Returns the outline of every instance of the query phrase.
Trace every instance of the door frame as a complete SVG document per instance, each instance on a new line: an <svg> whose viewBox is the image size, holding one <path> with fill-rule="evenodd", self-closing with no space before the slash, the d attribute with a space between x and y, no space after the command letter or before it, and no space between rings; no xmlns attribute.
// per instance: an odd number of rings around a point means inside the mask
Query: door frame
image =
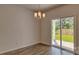
<svg viewBox="0 0 79 59"><path fill-rule="evenodd" d="M76 47L76 42L77 44L76 37L76 21L77 17L75 16L65 16L66 17L53 18L56 19L60 19L60 47L53 45L52 44L52 40L51 42L51 46L58 48L62 50L65 50L73 53L77 53L75 52L77 48ZM74 17L73 23L74 21L73 27L74 25L73 29L74 33L73 35L74 39L73 45L74 43L73 48L74 46L74 51L72 51L62 48L62 33L61 28L62 30L61 25L61 18L67 18L68 17ZM51 34L52 36L52 19L51 21ZM52 38L53 37L51 37L51 38Z"/></svg>

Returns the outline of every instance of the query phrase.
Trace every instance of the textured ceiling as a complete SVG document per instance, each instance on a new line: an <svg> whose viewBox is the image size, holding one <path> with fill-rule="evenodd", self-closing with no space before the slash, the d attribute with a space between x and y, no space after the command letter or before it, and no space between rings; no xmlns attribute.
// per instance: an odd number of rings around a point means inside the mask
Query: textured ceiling
<svg viewBox="0 0 79 59"><path fill-rule="evenodd" d="M57 4L22 4L24 5L20 5L30 10L35 11L39 9L44 11L48 10L52 8L54 8L61 5Z"/></svg>

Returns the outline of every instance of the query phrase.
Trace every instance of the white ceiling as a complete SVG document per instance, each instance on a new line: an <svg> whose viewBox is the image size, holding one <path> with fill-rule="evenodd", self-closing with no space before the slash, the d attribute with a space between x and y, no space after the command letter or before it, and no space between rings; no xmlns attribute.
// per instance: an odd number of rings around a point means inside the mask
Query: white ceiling
<svg viewBox="0 0 79 59"><path fill-rule="evenodd" d="M23 4L25 5L20 5L22 6L30 10L31 10L35 11L39 9L44 11L50 9L50 8L54 8L60 5L58 4Z"/></svg>

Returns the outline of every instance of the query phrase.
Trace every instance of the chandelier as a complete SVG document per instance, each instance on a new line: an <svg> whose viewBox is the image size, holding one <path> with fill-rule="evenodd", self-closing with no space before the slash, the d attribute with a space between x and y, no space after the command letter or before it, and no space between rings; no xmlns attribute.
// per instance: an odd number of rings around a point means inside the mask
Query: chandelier
<svg viewBox="0 0 79 59"><path fill-rule="evenodd" d="M37 18L42 19L40 18L45 18L46 15L45 12L44 12L39 9L40 10L35 11L34 13L34 17ZM40 9L40 4L39 7Z"/></svg>

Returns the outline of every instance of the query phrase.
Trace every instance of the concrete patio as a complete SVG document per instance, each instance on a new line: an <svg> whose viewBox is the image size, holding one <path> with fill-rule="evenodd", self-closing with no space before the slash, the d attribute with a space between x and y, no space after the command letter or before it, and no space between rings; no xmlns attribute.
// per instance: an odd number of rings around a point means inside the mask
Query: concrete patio
<svg viewBox="0 0 79 59"><path fill-rule="evenodd" d="M62 48L64 48L68 50L73 51L74 49L74 44L70 42L62 41ZM60 41L58 40L57 39L55 43L52 39L52 44L58 46L60 46Z"/></svg>

